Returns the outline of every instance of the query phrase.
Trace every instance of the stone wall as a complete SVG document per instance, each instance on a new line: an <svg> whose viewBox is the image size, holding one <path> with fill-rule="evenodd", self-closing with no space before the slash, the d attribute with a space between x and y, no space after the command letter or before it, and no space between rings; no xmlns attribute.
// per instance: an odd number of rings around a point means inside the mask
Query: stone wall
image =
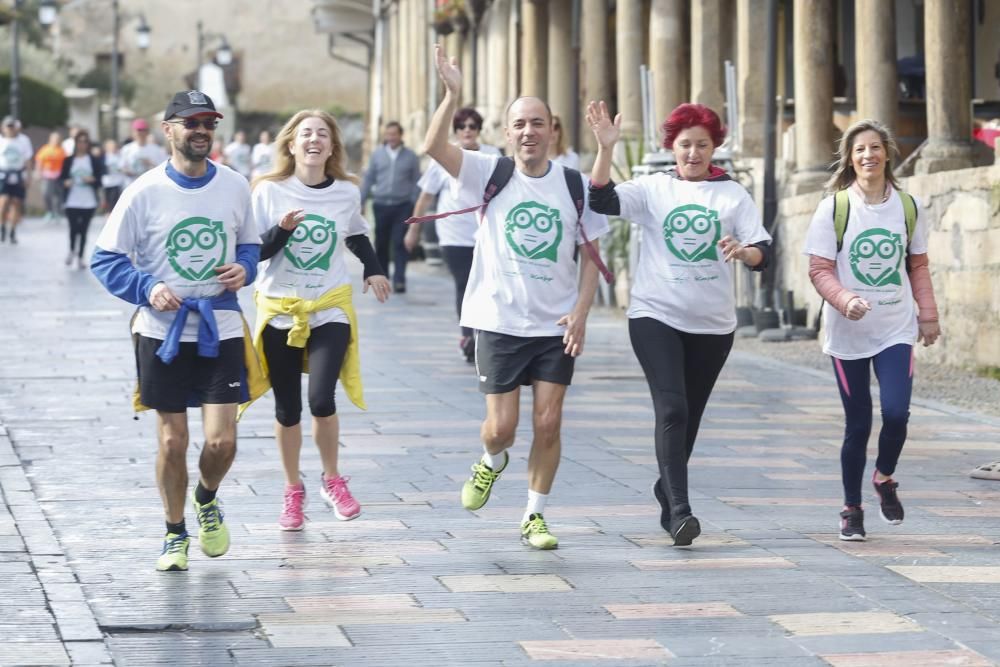
<svg viewBox="0 0 1000 667"><path fill-rule="evenodd" d="M924 205L930 222L929 251L931 270L944 335L935 346L926 349L918 348L918 354L930 360L961 366L1000 366L1000 164L988 167L952 171L903 179L903 188L918 197ZM796 302L808 306L811 324L821 303L808 278L808 258L801 254L808 225L821 197L819 192L782 199L777 224L780 245L776 264L779 285L794 291Z"/></svg>

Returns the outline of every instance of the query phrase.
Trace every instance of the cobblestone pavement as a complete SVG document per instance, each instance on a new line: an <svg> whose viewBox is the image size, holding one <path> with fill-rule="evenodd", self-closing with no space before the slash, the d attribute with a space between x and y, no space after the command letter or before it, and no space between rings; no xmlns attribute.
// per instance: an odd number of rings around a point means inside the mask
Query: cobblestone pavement
<svg viewBox="0 0 1000 667"><path fill-rule="evenodd" d="M64 228L30 221L18 246L0 245L0 302L8 318L0 333L0 477L5 505L0 511L0 665L526 665L542 661L578 665L868 666L990 665L1000 660L1000 573L995 546L1000 534L1000 486L966 477L972 465L1000 456L1000 422L925 403L914 405L907 448L898 474L908 519L899 528L885 525L869 511L869 543L838 542L840 408L835 386L828 376L738 351L731 357L709 407L691 468L694 507L706 531L692 548L670 548L648 488L655 474L650 400L619 317L595 311L565 414L564 458L547 517L561 541L558 551L536 553L518 544L518 524L525 499L529 431L521 429L510 466L484 510L467 512L458 505L458 489L480 449L477 434L484 407L471 370L458 356L449 279L436 269L416 266L409 293L379 307L370 296L358 297L368 412L357 411L342 400L342 467L364 509L360 519L342 524L318 498L318 455L306 446L303 467L312 501L304 533L278 531L282 487L268 398L253 407L240 425L239 455L221 490L234 540L229 555L210 561L193 545L189 573L156 573L153 568L162 535L162 515L153 477L154 420L147 414L134 421L127 401L135 373L126 324L130 308L106 295L90 275L63 267ZM194 466L200 445L197 423L190 460Z"/></svg>

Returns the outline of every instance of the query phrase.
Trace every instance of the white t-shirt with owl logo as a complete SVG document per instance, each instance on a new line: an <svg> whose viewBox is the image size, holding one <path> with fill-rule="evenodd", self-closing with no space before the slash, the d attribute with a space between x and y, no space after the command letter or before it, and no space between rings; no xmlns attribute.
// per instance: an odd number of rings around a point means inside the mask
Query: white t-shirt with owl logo
<svg viewBox="0 0 1000 667"><path fill-rule="evenodd" d="M249 188L246 180L231 170L215 167L215 175L202 187L186 188L173 181L166 173L166 163L162 163L144 174L127 187L109 217L97 241L98 247L109 252L129 255L136 269L162 281L180 298L200 298L217 296L226 290L214 271L218 266L236 261L236 245L259 244L260 240L251 216ZM132 332L163 341L177 311L159 312L147 305L139 308ZM220 339L243 337L243 321L240 311L215 310ZM200 316L193 311L188 316L181 340L185 342L197 342Z"/></svg>
<svg viewBox="0 0 1000 667"><path fill-rule="evenodd" d="M885 203L868 206L857 193L849 189L850 211L841 249L838 254L833 218L834 196L827 197L818 206L808 229L804 253L836 261L837 278L845 288L868 301L872 308L861 320L850 321L827 303L822 307L825 330L824 353L846 360L872 357L881 351L898 344L914 345L918 333L917 312L905 264L907 252L907 234L904 213L899 193L895 189ZM917 223L908 249L911 254L927 253L928 226L925 212L917 201Z"/></svg>
<svg viewBox="0 0 1000 667"><path fill-rule="evenodd" d="M285 247L271 258L261 263L255 288L267 297L295 297L312 300L330 290L351 282L345 259L345 241L350 236L369 233L369 226L360 211L360 192L358 186L346 181L337 181L325 188L310 188L293 176L282 181L261 181L252 192L252 205L258 233L263 234L278 223L292 209L304 208L305 218L295 229ZM314 328L330 322L349 322L343 310L333 308L310 314L310 327ZM280 315L270 320L269 325L281 329L291 329L293 322L290 316Z"/></svg>
<svg viewBox="0 0 1000 667"><path fill-rule="evenodd" d="M763 227L760 213L744 187L734 180L705 181L685 181L662 172L617 184L615 191L620 201L621 216L642 227L643 240L630 298L628 318L652 318L680 331L698 334L727 335L736 329L735 304L732 283L733 262L727 263L717 244L722 237L730 235L745 245L770 241L771 237Z"/></svg>
<svg viewBox="0 0 1000 667"><path fill-rule="evenodd" d="M550 169L543 177L530 177L515 169L510 180L489 205L484 219L477 229L473 262L462 308L461 326L522 337L563 335L565 328L557 324L558 320L572 311L578 296L578 272L574 254L583 239L579 232L577 211L570 195L561 164L550 163ZM483 193L499 157L464 150L460 174L453 185L460 207L482 203ZM610 230L606 217L590 210L585 201L582 223L590 240L598 239Z"/></svg>

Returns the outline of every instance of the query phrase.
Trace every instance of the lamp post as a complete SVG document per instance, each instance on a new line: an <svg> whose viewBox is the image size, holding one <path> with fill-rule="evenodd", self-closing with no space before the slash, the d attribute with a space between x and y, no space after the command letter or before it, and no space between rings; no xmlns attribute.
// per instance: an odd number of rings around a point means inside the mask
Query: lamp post
<svg viewBox="0 0 1000 667"><path fill-rule="evenodd" d="M19 22L20 14L23 4L23 0L14 0L14 14L11 23L12 57L11 62L10 83L9 94L10 114L15 120L19 119L20 103L20 80L19 39Z"/></svg>
<svg viewBox="0 0 1000 667"><path fill-rule="evenodd" d="M206 32L203 27L203 23L200 19L197 23L197 58L196 81L199 90L202 86L201 77L201 68L204 62L204 52L207 40L212 39L218 39L221 43L214 56L214 62L223 67L228 66L232 61L233 53L224 34L220 33Z"/></svg>
<svg viewBox="0 0 1000 667"><path fill-rule="evenodd" d="M110 74L111 114L112 118L111 129L111 138L118 141L118 112L120 104L120 38L121 16L119 0L112 0L112 46ZM39 7L39 20L42 25L48 26L55 22L58 12L58 0L42 0ZM136 43L141 50L145 50L149 47L151 29L147 23L144 15L140 15L139 19L140 23L136 30ZM13 91L15 75L12 66L12 107L14 103ZM24 0L15 0L18 7ZM14 32L15 38L15 55L16 53L16 32Z"/></svg>

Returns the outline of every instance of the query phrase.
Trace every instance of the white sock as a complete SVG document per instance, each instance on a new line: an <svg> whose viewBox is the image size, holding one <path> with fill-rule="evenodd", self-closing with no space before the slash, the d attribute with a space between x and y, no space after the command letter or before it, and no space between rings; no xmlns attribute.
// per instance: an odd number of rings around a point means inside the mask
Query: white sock
<svg viewBox="0 0 1000 667"><path fill-rule="evenodd" d="M525 513L522 520L522 523L527 522L532 514L543 514L548 496L547 494L543 494L529 489L528 494L528 501Z"/></svg>
<svg viewBox="0 0 1000 667"><path fill-rule="evenodd" d="M506 459L506 453L503 451L497 454L491 454L486 450L484 445L484 452L481 459L483 463L490 467L494 472L504 467Z"/></svg>

